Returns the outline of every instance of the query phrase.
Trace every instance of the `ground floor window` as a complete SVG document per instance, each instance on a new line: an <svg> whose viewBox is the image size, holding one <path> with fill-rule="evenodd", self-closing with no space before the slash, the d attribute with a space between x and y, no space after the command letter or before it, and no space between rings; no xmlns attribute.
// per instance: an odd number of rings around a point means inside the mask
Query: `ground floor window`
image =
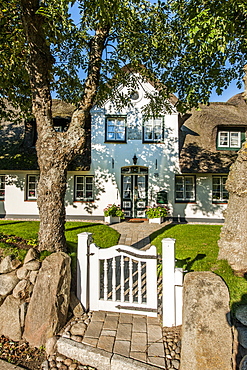
<svg viewBox="0 0 247 370"><path fill-rule="evenodd" d="M5 175L0 175L0 200L4 200L5 198Z"/></svg>
<svg viewBox="0 0 247 370"><path fill-rule="evenodd" d="M229 195L228 192L225 187L227 178L227 176L213 176L212 181L212 198L213 202L228 202Z"/></svg>
<svg viewBox="0 0 247 370"><path fill-rule="evenodd" d="M27 200L36 200L37 198L37 189L38 179L38 175L27 175L27 187L26 185L27 193Z"/></svg>
<svg viewBox="0 0 247 370"><path fill-rule="evenodd" d="M92 201L93 199L93 176L75 176L75 197L74 197L76 201Z"/></svg>
<svg viewBox="0 0 247 370"><path fill-rule="evenodd" d="M175 200L178 202L184 202L195 201L195 177L193 176L176 176L175 179Z"/></svg>

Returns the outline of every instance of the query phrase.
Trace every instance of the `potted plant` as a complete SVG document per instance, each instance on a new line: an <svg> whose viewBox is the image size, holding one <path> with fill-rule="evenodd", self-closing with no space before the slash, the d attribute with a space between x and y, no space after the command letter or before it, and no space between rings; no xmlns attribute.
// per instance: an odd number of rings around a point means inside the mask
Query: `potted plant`
<svg viewBox="0 0 247 370"><path fill-rule="evenodd" d="M121 209L119 205L113 204L109 204L104 210L104 218L105 222L110 223L108 224L116 223L120 222L120 220L125 218L123 210Z"/></svg>
<svg viewBox="0 0 247 370"><path fill-rule="evenodd" d="M164 206L157 206L153 205L155 206L149 207L147 208L146 213L147 218L148 216L149 222L150 223L157 223L159 224L163 222L165 217L168 215L168 207Z"/></svg>

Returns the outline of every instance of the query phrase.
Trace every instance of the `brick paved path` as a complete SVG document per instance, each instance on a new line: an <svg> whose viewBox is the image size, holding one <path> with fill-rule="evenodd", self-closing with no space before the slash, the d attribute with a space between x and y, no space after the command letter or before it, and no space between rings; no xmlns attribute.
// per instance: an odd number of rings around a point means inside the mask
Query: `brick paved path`
<svg viewBox="0 0 247 370"><path fill-rule="evenodd" d="M132 246L138 249L147 249L150 245L150 234L164 227L170 223L169 221L165 222L161 224L149 224L146 220L139 223L125 221L115 224L109 226L113 228L119 232L121 236L120 237L118 244L120 244Z"/></svg>
<svg viewBox="0 0 247 370"><path fill-rule="evenodd" d="M133 315L129 314L99 311L93 313L91 321L84 335L82 343L104 350L108 352L117 354L164 368L166 368L164 346L162 331L158 318L149 317L138 315Z"/></svg>

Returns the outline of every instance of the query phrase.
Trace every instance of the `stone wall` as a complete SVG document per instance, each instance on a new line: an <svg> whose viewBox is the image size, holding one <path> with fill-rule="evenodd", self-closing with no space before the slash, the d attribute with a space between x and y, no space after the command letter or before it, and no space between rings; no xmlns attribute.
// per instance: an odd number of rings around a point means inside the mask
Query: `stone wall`
<svg viewBox="0 0 247 370"><path fill-rule="evenodd" d="M70 262L70 258L67 254L60 252L51 254L41 263L35 250L32 247L28 252L23 263L8 256L3 259L0 264L0 334L5 336L12 340L17 341L24 339L32 346L38 347L45 344L47 339L58 333L62 326L66 323L70 296L70 285L71 279Z"/></svg>

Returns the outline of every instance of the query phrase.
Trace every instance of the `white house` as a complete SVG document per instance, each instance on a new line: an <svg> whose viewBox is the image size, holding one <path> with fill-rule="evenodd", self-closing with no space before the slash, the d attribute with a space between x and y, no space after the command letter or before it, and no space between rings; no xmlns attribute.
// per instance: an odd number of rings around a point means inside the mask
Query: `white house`
<svg viewBox="0 0 247 370"><path fill-rule="evenodd" d="M88 163L81 163L77 158L77 164L68 171L68 183L65 202L67 219L88 219L103 220L103 210L109 204L120 204L127 218L145 218L145 210L148 205L159 204L168 204L173 219L182 221L223 222L222 211L226 208L228 195L225 189L225 182L229 168L241 145L247 125L245 102L240 98L227 103L215 103L182 118L174 107L175 98L171 99L171 112L161 111L158 118L145 117L141 109L149 102L145 94L156 93L153 86L150 82L143 83L131 94L131 106L119 111L111 100L102 107L94 107L91 113L92 119L91 138L89 148ZM39 174L35 155L31 147L35 139L30 124L17 125L13 122L3 122L1 128L1 141L2 155L0 159L0 217L13 218L38 218L36 198L37 181ZM57 130L63 130L69 122L68 118L74 108L63 103L63 114L58 113L61 102L55 101L54 125ZM128 90L123 88L123 93L128 94Z"/></svg>

